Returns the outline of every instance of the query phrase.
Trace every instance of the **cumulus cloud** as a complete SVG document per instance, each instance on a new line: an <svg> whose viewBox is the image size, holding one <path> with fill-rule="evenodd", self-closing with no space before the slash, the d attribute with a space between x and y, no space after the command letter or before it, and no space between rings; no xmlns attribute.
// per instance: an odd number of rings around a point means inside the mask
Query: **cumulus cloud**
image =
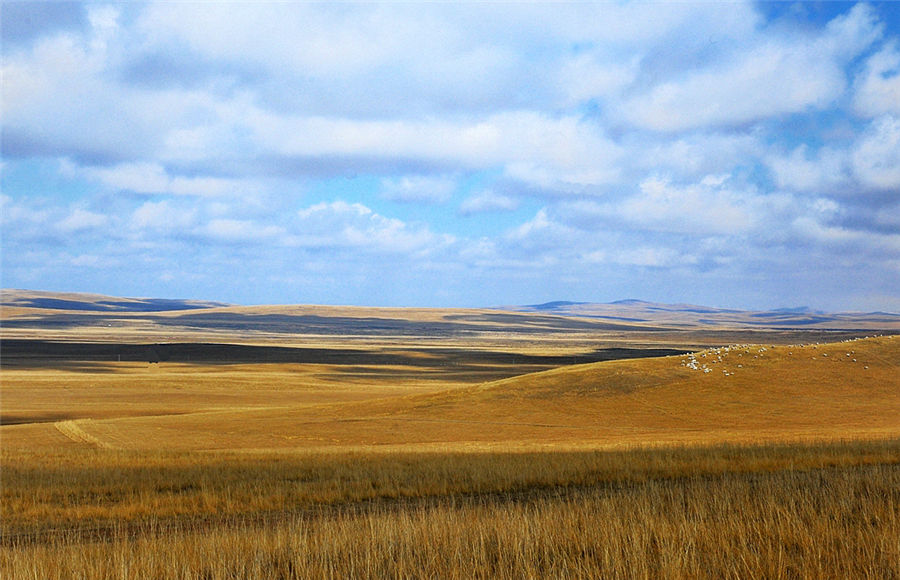
<svg viewBox="0 0 900 580"><path fill-rule="evenodd" d="M451 197L456 186L455 180L446 176L407 176L393 178L383 178L381 184L381 195L385 198L394 201L410 203L440 203L445 202Z"/></svg>
<svg viewBox="0 0 900 580"><path fill-rule="evenodd" d="M231 179L209 176L199 176L195 177L172 175L159 163L143 162L118 164L110 166L78 166L67 160L64 164L64 171L70 175L79 175L102 184L111 189L138 193L183 195L204 197L231 194L250 194L259 190L259 185L251 180Z"/></svg>
<svg viewBox="0 0 900 580"><path fill-rule="evenodd" d="M455 122L451 120L358 120L333 118L287 117L256 110L245 116L248 130L253 132L259 145L285 156L345 156L365 158L419 159L435 164L474 170L502 166L512 178L548 186L585 186L609 183L617 176L616 162L622 157L622 149L599 128L572 115L555 117L530 111L503 112L478 119Z"/></svg>
<svg viewBox="0 0 900 580"><path fill-rule="evenodd" d="M676 250L669 248L664 248L642 247L644 248L628 249L615 253L612 257L613 262L625 265L630 265L646 267L664 267L680 265L687 263L691 263L695 261L693 257L685 257Z"/></svg>
<svg viewBox="0 0 900 580"><path fill-rule="evenodd" d="M57 228L62 232L68 234L90 230L94 230L103 226L108 222L108 217L104 215L79 208L76 208L66 217L57 224Z"/></svg>
<svg viewBox="0 0 900 580"><path fill-rule="evenodd" d="M577 247L582 237L579 231L562 220L556 219L547 208L541 208L532 219L514 228L506 233L506 241L514 243L517 247L527 251L543 251L550 250L557 251L563 248Z"/></svg>
<svg viewBox="0 0 900 580"><path fill-rule="evenodd" d="M640 62L638 57L633 56L625 62L619 62L601 54L594 54L589 52L576 55L563 63L558 73L559 85L565 89L564 104L571 105L606 97L615 96L628 87L637 77Z"/></svg>
<svg viewBox="0 0 900 580"><path fill-rule="evenodd" d="M228 219L213 219L198 229L198 233L206 237L225 242L234 243L242 243L246 242L263 243L273 240L284 233L283 228L273 225L261 225L250 220Z"/></svg>
<svg viewBox="0 0 900 580"><path fill-rule="evenodd" d="M629 173L640 175L663 173L680 176L684 179L700 179L709 174L731 173L743 166L750 160L763 157L767 149L759 134L749 133L733 133L717 131L693 131L686 133L679 133L671 137L655 135L650 137L642 133L630 137L624 144L625 153L623 163L629 167Z"/></svg>
<svg viewBox="0 0 900 580"><path fill-rule="evenodd" d="M673 184L668 178L650 177L641 182L635 192L616 201L605 202L591 201L578 201L561 206L560 213L573 223L584 229L612 228L617 229L629 228L653 232L664 232L688 235L743 234L759 227L762 217L770 213L764 206L768 203L773 210L772 198L767 198L752 190L744 191L731 188L729 175L707 176L697 183Z"/></svg>
<svg viewBox="0 0 900 580"><path fill-rule="evenodd" d="M652 129L670 131L726 124L740 124L767 116L801 111L808 107L822 108L836 98L843 89L843 81L839 67L819 62L820 56L807 50L798 54L789 47L763 46L743 58L741 62L724 65L719 69L695 72L683 80L670 82L655 87L649 93L636 98L624 106L624 113L634 123ZM794 77L797 81L789 83L782 82L786 76ZM812 68L815 72L806 76Z"/></svg>
<svg viewBox="0 0 900 580"><path fill-rule="evenodd" d="M820 36L811 38L800 35L790 38L772 38L752 39L740 53L729 51L725 60L715 61L707 67L689 71L683 77L662 83L626 102L622 108L624 115L636 125L656 130L675 131L707 126L735 125L771 116L824 108L834 102L844 91L847 80L842 66L878 39L881 29L872 10L865 5L856 5L848 14L832 20Z"/></svg>
<svg viewBox="0 0 900 580"><path fill-rule="evenodd" d="M777 187L793 191L809 193L825 193L851 200L868 199L868 203L875 203L900 185L900 120L892 115L885 115L867 124L865 130L856 135L854 140L841 147L824 146L815 151L805 144L801 144L789 153L773 152L766 155L763 160L771 171Z"/></svg>
<svg viewBox="0 0 900 580"><path fill-rule="evenodd" d="M5 226L2 232L4 236L16 234L24 227L30 227L47 223L51 217L51 211L43 208L32 207L24 203L19 202L8 195L0 194L0 222Z"/></svg>
<svg viewBox="0 0 900 580"><path fill-rule="evenodd" d="M488 189L475 192L462 202L459 209L460 213L467 216L479 213L492 212L512 211L519 207L519 202L515 199Z"/></svg>
<svg viewBox="0 0 900 580"><path fill-rule="evenodd" d="M766 160L773 173L776 183L780 188L808 192L836 192L852 184L852 169L847 151L824 147L817 152L811 152L807 145L803 144L787 155L769 155Z"/></svg>
<svg viewBox="0 0 900 580"><path fill-rule="evenodd" d="M4 81L3 115L5 136L4 152L13 156L35 154L71 156L89 159L119 159L124 156L150 153L152 144L159 134L159 118L153 119L144 114L140 95L123 89L110 81L107 74L115 59L114 49L109 48L119 41L115 8L94 6L87 10L90 25L85 33L41 37L30 50L18 50L4 55L2 70Z"/></svg>
<svg viewBox="0 0 900 580"><path fill-rule="evenodd" d="M413 226L395 218L385 217L358 203L337 201L320 203L298 211L292 226L293 243L301 247L318 248L353 248L364 252L413 253L420 254L429 252L439 247L454 242L451 236L433 234L427 227Z"/></svg>
<svg viewBox="0 0 900 580"><path fill-rule="evenodd" d="M900 188L900 118L892 115L887 115L874 121L861 140L854 152L852 158L854 169L863 184L877 189L888 190Z"/></svg>
<svg viewBox="0 0 900 580"><path fill-rule="evenodd" d="M134 210L131 216L129 227L134 231L139 232L145 230L182 231L195 223L197 216L197 210L192 207L180 207L166 200L156 202L150 201L144 203Z"/></svg>
<svg viewBox="0 0 900 580"><path fill-rule="evenodd" d="M871 117L887 114L900 115L900 51L896 42L890 42L881 50L873 55L867 60L865 68L858 79L854 101L855 108L858 113Z"/></svg>
<svg viewBox="0 0 900 580"><path fill-rule="evenodd" d="M682 186L677 186L664 179L650 178L640 184L640 194L627 199L617 207L615 213L623 218L641 226L656 230L703 234L718 233L741 233L756 227L758 218L756 203L759 203L755 192L743 192L731 190L726 184L729 176L708 176L699 183Z"/></svg>

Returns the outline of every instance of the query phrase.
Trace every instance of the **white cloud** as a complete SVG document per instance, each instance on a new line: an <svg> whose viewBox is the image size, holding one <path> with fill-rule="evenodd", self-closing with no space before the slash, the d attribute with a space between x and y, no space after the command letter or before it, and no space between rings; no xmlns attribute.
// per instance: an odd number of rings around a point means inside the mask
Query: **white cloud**
<svg viewBox="0 0 900 580"><path fill-rule="evenodd" d="M735 52L703 69L689 71L680 78L660 83L622 105L622 113L632 122L639 126L662 131L676 131L700 127L740 124L771 116L824 108L833 103L844 91L846 82L843 66L878 38L881 29L871 9L860 3L847 14L832 21L820 36L809 38L799 35L790 39L764 37L753 39L739 52Z"/></svg>
<svg viewBox="0 0 900 580"><path fill-rule="evenodd" d="M106 50L108 42L115 39L115 35L119 28L120 11L118 7L111 5L95 5L87 7L87 18L92 30L91 47L97 51L102 51Z"/></svg>
<svg viewBox="0 0 900 580"><path fill-rule="evenodd" d="M803 143L788 154L768 154L763 159L771 171L778 187L792 191L831 194L849 199L900 187L900 119L892 115L885 115L874 120L858 136L855 141L842 148L823 147L816 152Z"/></svg>
<svg viewBox="0 0 900 580"><path fill-rule="evenodd" d="M10 196L4 194L0 194L0 223L4 225L3 232L4 236L8 235L13 231L20 230L23 228L31 229L46 223L51 219L51 211L44 209L40 209L31 207L14 199Z"/></svg>
<svg viewBox="0 0 900 580"><path fill-rule="evenodd" d="M732 172L737 167L746 163L748 159L755 159L761 156L767 149L757 134L714 132L694 132L672 136L655 135L651 137L642 134L631 138L624 145L626 151L623 162L629 166L629 170L643 176L649 173L664 173L680 176L684 179L700 179L707 174Z"/></svg>
<svg viewBox="0 0 900 580"><path fill-rule="evenodd" d="M216 218L199 228L196 232L205 237L228 243L244 243L248 242L261 243L277 239L285 233L283 228L273 225L264 225L249 220L227 219Z"/></svg>
<svg viewBox="0 0 900 580"><path fill-rule="evenodd" d="M742 57L740 62L728 64L717 69L694 72L683 80L664 83L625 105L624 114L635 124L655 130L675 131L708 126L738 124L773 115L801 111L809 107L822 108L832 102L843 90L844 84L840 68L831 63L823 63L820 56L807 50L796 52L789 47L770 45L761 47Z"/></svg>
<svg viewBox="0 0 900 580"><path fill-rule="evenodd" d="M452 243L454 239L450 236L434 234L427 227L410 225L398 219L385 217L358 203L351 204L343 201L323 202L299 211L292 226L292 244L302 247L331 249L352 248L366 252L410 253L423 255Z"/></svg>
<svg viewBox="0 0 900 580"><path fill-rule="evenodd" d="M153 101L137 91L119 86L110 75L110 69L115 67L117 58L112 49L107 50L108 36L97 37L63 34L42 39L29 52L4 53L2 72L4 80L4 96L2 103L5 137L16 147L25 147L26 152L57 156L73 156L108 159L149 154L164 128L178 109L169 109L166 115L147 114L147 106Z"/></svg>
<svg viewBox="0 0 900 580"><path fill-rule="evenodd" d="M186 42L199 53L215 57L250 61L263 64L268 68L275 65L298 70L306 74L333 75L338 76L362 72L386 60L401 56L410 39L428 40L427 31L413 28L414 19L391 19L391 15L375 6L357 5L344 6L340 10L305 4L260 3L235 5L156 2L142 13L139 25L146 37L156 42Z"/></svg>
<svg viewBox="0 0 900 580"><path fill-rule="evenodd" d="M850 262L857 262L863 258L867 258L866 265L872 267L877 267L887 260L897 260L900 256L900 233L881 233L861 230L839 225L832 225L825 223L816 216L801 216L792 221L791 228L801 241L810 242L825 248L845 248L849 253L834 254L835 258Z"/></svg>
<svg viewBox="0 0 900 580"><path fill-rule="evenodd" d="M205 60L237 62L268 77L261 85L263 99L323 116L347 116L353 111L370 116L396 116L405 112L432 114L438 111L483 112L488 109L555 106L608 95L625 87L633 77L641 53L656 47L691 46L710 41L727 41L749 33L760 18L750 3L735 3L725 7L679 3L659 4L613 4L493 5L489 3L459 4L343 4L339 7L301 3L270 3L238 6L232 5L159 2L149 5L138 18L143 40L157 46L184 46Z"/></svg>
<svg viewBox="0 0 900 580"><path fill-rule="evenodd" d="M445 202L451 197L456 186L455 179L445 176L419 176L415 175L381 179L381 197L394 201L413 203L440 203Z"/></svg>
<svg viewBox="0 0 900 580"><path fill-rule="evenodd" d="M488 212L509 211L515 210L519 207L519 203L516 199L503 195L497 193L492 190L481 190L470 195L460 206L460 213L467 216L472 214Z"/></svg>
<svg viewBox="0 0 900 580"><path fill-rule="evenodd" d="M780 188L808 192L837 192L851 184L852 170L849 157L845 151L826 147L814 153L810 153L808 145L802 144L787 156L777 155L768 155L766 161L774 176L776 183Z"/></svg>
<svg viewBox="0 0 900 580"><path fill-rule="evenodd" d="M114 267L120 265L120 261L109 257L92 254L81 254L71 258L68 262L69 265L81 268L105 268Z"/></svg>
<svg viewBox="0 0 900 580"><path fill-rule="evenodd" d="M82 173L89 178L101 182L112 189L133 191L139 193L166 193L169 187L170 179L162 166L156 163L144 162L124 164L112 167L100 167L78 168L72 163L70 173Z"/></svg>
<svg viewBox="0 0 900 580"><path fill-rule="evenodd" d="M900 188L900 117L887 115L874 121L857 146L853 153L852 161L855 173L863 184L878 189L887 190Z"/></svg>
<svg viewBox="0 0 900 580"><path fill-rule="evenodd" d="M886 114L900 115L900 52L895 41L889 43L880 51L872 55L867 61L864 71L857 80L856 93L854 100L854 105L857 112L870 117L874 117Z"/></svg>
<svg viewBox="0 0 900 580"><path fill-rule="evenodd" d="M795 231L801 238L823 244L847 244L861 239L862 233L838 226L832 226L823 224L812 216L802 216L795 219L792 224Z"/></svg>
<svg viewBox="0 0 900 580"><path fill-rule="evenodd" d="M558 84L564 92L563 103L569 106L594 99L614 97L629 86L639 74L640 57L634 56L623 62L601 55L586 53L574 56L562 64L558 73Z"/></svg>
<svg viewBox="0 0 900 580"><path fill-rule="evenodd" d="M515 243L518 248L528 251L558 250L569 247L578 247L577 243L583 236L575 229L553 217L547 208L541 208L532 219L507 232L505 236L506 241Z"/></svg>
<svg viewBox="0 0 900 580"><path fill-rule="evenodd" d="M57 228L62 232L67 234L91 230L99 228L107 224L109 220L107 216L79 208L76 208L65 218L57 224Z"/></svg>
<svg viewBox="0 0 900 580"><path fill-rule="evenodd" d="M581 186L609 183L617 177L616 163L622 156L621 148L603 134L602 130L573 116L554 117L530 111L501 112L481 119L458 122L451 120L395 120L361 121L339 118L280 116L255 109L245 117L248 128L262 147L286 156L354 156L364 158L416 159L470 169L484 169L499 165L505 166L510 176L544 186L566 184Z"/></svg>
<svg viewBox="0 0 900 580"><path fill-rule="evenodd" d="M156 202L149 201L136 208L131 216L130 225L134 230L153 230L178 231L188 227L195 222L197 211L193 208L177 206L167 200Z"/></svg>
<svg viewBox="0 0 900 580"><path fill-rule="evenodd" d="M697 235L720 234L741 234L757 228L761 215L758 197L754 192L744 192L728 188L725 176L708 176L699 183L679 186L660 178L649 178L641 182L638 193L618 203L603 206L601 211L610 217L624 220L630 224L653 231L680 233Z"/></svg>
<svg viewBox="0 0 900 580"><path fill-rule="evenodd" d="M611 261L624 265L630 265L646 267L656 267L658 268L691 264L697 261L693 257L683 257L679 252L670 248L664 248L642 247L644 248L629 249L616 252L611 256Z"/></svg>
<svg viewBox="0 0 900 580"><path fill-rule="evenodd" d="M153 162L126 163L110 166L93 166L81 167L67 160L62 163L64 173L70 176L81 176L100 183L112 190L151 194L164 194L206 197L226 195L248 195L258 192L261 186L256 180L230 179L206 176L189 177L183 176L171 176L161 164Z"/></svg>

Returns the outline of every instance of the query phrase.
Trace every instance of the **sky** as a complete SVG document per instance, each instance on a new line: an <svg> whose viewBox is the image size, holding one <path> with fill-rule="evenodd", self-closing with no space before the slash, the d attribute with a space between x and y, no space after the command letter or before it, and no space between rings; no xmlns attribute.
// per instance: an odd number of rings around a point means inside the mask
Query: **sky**
<svg viewBox="0 0 900 580"><path fill-rule="evenodd" d="M900 3L609 2L577 3L25 2L3 1L0 196L2 287L146 297L210 299L243 304L334 304L463 307L533 304L556 300L598 302L631 299L751 309L806 306L827 311L900 311Z"/></svg>

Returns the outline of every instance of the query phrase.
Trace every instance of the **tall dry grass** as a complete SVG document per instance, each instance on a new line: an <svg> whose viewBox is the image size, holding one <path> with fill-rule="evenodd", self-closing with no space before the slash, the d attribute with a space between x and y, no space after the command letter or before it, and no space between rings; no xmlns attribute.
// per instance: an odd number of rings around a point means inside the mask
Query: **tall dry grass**
<svg viewBox="0 0 900 580"><path fill-rule="evenodd" d="M299 514L273 525L248 524L129 537L126 532L92 544L57 542L4 548L0 562L1 569L17 578L596 578L900 578L900 468L878 465L672 479L547 493L529 498L462 496L398 506L375 505L358 511L329 511Z"/></svg>
<svg viewBox="0 0 900 580"><path fill-rule="evenodd" d="M118 524L278 512L325 504L338 504L365 500L505 492L722 474L900 462L900 440L742 446L725 444L705 447L638 448L621 450L518 452L456 452L376 451L297 453L201 453L131 452L101 449L62 448L53 452L2 452L0 517L4 536L39 534L49 530L103 527Z"/></svg>
<svg viewBox="0 0 900 580"><path fill-rule="evenodd" d="M3 533L0 572L4 578L424 578L750 578L900 578L900 441L882 441L583 452L462 454L386 453L283 455L126 454L101 450L48 457L3 457Z"/></svg>

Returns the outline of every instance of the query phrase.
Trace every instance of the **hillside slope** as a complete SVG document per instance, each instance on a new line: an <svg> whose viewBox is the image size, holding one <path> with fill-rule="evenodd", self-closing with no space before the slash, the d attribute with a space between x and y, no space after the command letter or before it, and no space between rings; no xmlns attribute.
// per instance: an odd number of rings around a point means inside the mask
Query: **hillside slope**
<svg viewBox="0 0 900 580"><path fill-rule="evenodd" d="M684 356L605 362L574 366L473 386L423 394L335 404L294 404L282 399L269 406L226 407L193 413L82 421L74 425L13 425L4 428L4 445L15 445L18 439L36 441L40 432L49 444L84 445L130 449L292 449L365 447L454 449L560 447L595 447L637 444L740 442L896 436L900 433L900 338L884 337L829 344L797 346L733 346Z"/></svg>

